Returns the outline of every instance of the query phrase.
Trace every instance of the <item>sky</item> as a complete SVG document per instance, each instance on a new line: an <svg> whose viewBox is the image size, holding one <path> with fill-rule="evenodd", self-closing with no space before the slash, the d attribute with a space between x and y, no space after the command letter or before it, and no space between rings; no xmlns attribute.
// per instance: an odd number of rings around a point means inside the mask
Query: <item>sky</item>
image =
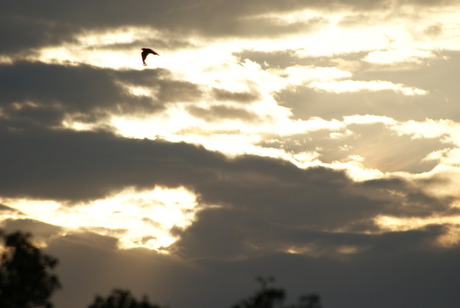
<svg viewBox="0 0 460 308"><path fill-rule="evenodd" d="M97 294L105 295L113 288L127 288L137 296L148 295L151 301L174 308L197 307L229 307L256 289L255 276L275 276L276 285L287 289L290 302L305 293L318 292L325 308L458 307L460 275L460 89L458 81L460 62L460 1L436 0L248 0L22 1L2 0L0 8L0 228L33 232L36 244L61 261L57 270L64 288L52 298L57 308L86 308ZM145 67L140 56L143 47L155 50L160 56L148 55Z"/></svg>

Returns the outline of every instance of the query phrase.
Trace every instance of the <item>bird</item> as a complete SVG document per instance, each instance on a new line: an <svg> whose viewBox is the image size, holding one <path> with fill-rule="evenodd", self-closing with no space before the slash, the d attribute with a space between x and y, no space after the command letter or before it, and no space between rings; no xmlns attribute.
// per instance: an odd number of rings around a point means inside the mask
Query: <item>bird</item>
<svg viewBox="0 0 460 308"><path fill-rule="evenodd" d="M145 61L146 57L150 54L157 55L159 56L159 54L151 49L147 48L142 48L142 52L141 54L142 56L142 60L145 67L147 65Z"/></svg>

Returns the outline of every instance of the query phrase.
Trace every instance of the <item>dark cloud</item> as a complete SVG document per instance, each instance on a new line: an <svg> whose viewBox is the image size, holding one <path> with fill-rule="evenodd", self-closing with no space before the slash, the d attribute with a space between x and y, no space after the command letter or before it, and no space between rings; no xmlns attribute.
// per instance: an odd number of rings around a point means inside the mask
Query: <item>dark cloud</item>
<svg viewBox="0 0 460 308"><path fill-rule="evenodd" d="M304 65L311 62L308 60L303 60L296 56L295 50L290 50L267 52L248 50L243 50L245 51L233 54L240 59L240 63L241 62L246 59L248 59L259 64L264 70L270 67L281 68L285 68L290 66L299 65Z"/></svg>
<svg viewBox="0 0 460 308"><path fill-rule="evenodd" d="M3 204L0 204L0 212L8 212L19 213L21 212L17 210L7 206Z"/></svg>
<svg viewBox="0 0 460 308"><path fill-rule="evenodd" d="M275 221L281 224L287 224L302 225L307 228L333 228L374 215L379 209L379 204L369 204L364 200L347 192L347 187L352 182L341 172L319 168L304 170L298 169L291 164L261 158L247 157L232 162L232 171L222 174L219 181L210 182L200 191L202 200L207 204L218 204L226 206L238 211L253 213L265 221Z"/></svg>
<svg viewBox="0 0 460 308"><path fill-rule="evenodd" d="M245 50L233 54L242 61L248 59L259 64L263 69L276 68L283 69L294 66L301 66L322 67L320 68L331 67L346 70L363 65L361 61L368 53L367 51L350 52L328 56L320 55L322 56L304 56L299 54L304 50L308 50L308 45L307 47L295 50L291 49L270 51L265 51Z"/></svg>
<svg viewBox="0 0 460 308"><path fill-rule="evenodd" d="M392 90L368 91L367 90L345 93L334 93L312 88L308 84L288 87L281 90L273 95L279 104L291 109L295 118L304 119L315 117L326 119L338 119L348 115L363 115L370 114L390 117L399 121L405 121L409 120L422 121L428 118L433 119L448 119L457 120L460 112L456 103L459 97L458 88L455 83L455 67L460 58L457 52L444 52L437 54L434 59L427 59L424 64L416 66L410 63L402 63L397 66L373 65L361 61L368 54L364 52L326 57L313 57L299 58L294 51L274 52L257 52L248 50L236 55L241 59L248 59L261 65L263 69L276 68L282 69L296 65L309 65L321 67L339 67L345 64L344 70L350 70L353 75L351 80L374 82L378 80L420 89L427 91L426 95L408 96ZM437 108L432 108L435 101Z"/></svg>
<svg viewBox="0 0 460 308"><path fill-rule="evenodd" d="M187 229L174 231L181 239L174 245L173 252L188 258L197 258L205 256L226 259L235 259L259 256L293 249L299 253L310 255L334 257L345 257L340 248L351 247L359 253L369 247L375 236L345 232L379 231L379 228L371 223L373 218L379 215L389 215L397 217L429 217L439 215L457 215L459 211L451 208L452 198L437 198L424 192L419 186L401 179L367 181L353 186L344 179L340 180L341 175L325 170L310 169L297 181L290 178L280 178L281 183L276 186L276 180L272 178L262 185L263 179L270 178L267 174L259 176L258 185L252 185L239 178L235 183L236 189L228 179L223 193L219 189L219 182L203 191L202 200L210 204L220 204L221 207L205 209L198 213L196 222ZM341 229L340 234L332 231Z"/></svg>
<svg viewBox="0 0 460 308"><path fill-rule="evenodd" d="M123 138L107 129L90 132L76 132L59 128L67 115L93 125L108 115L136 115L160 111L172 104L185 103L184 110L207 121L218 119L253 121L259 117L243 108L262 97L260 93L211 89L212 99L222 104L203 108L189 104L203 99L203 89L197 84L180 80L165 69L131 70L113 70L84 65L65 65L24 62L0 65L0 194L2 202L0 213L22 215L7 205L8 198L52 199L64 206L105 197L129 187L149 190L159 185L172 188L184 186L197 195L199 212L191 226L171 230L178 238L169 255L143 249L119 250L117 238L86 232L77 233L30 219L9 219L2 222L2 228L29 230L48 243L47 251L60 258L59 274L65 289L54 298L58 307L78 308L88 305L96 294L106 294L114 287L131 289L138 297L147 292L153 302L178 308L229 306L250 293L255 275L274 275L294 296L306 292L321 292L325 307L396 307L458 307L459 245L446 248L438 245L436 240L450 232L449 226L431 226L411 231L385 232L372 220L380 214L403 218L445 217L458 214L453 197L436 197L427 189L453 180L441 177L407 181L402 176L354 183L344 172L321 167L302 169L284 160L247 155L231 158L192 144ZM110 1L6 1L0 2L0 54L23 58L41 47L80 43L76 37L98 32L105 33L130 27L146 27L160 33L159 37L137 38L131 42L89 47L122 49L155 46L165 49L190 47L192 35L215 37L267 37L312 32L328 24L327 11L350 9L350 14L339 25L367 24L365 10L397 8L401 4L444 6L454 1L418 0L400 2L381 0L280 1L276 0L199 1L137 1L114 3ZM410 70L362 63L366 52L326 57L301 58L295 50L264 52L246 50L235 56L259 63L263 69L305 65L321 67L354 64L353 80L384 80L428 90L429 95L409 97L390 91L338 94L315 91L305 86L292 87L275 94L276 100L293 111L293 120L320 117L324 119L342 119L344 115L369 114L392 117L397 120L458 119L458 92L456 68L460 58L456 52L437 54L450 57L450 61L427 61L425 66ZM347 134L332 136L328 129L290 137L275 136L261 145L275 145L289 152L316 151L323 162L331 162L352 155L362 155L364 166L387 171L425 172L435 165L421 160L431 152L449 146L440 141L396 136L383 124L349 125ZM305 8L315 8L319 16L292 23L281 22L275 15ZM438 36L446 32L445 25L434 23L420 28L425 38ZM153 97L135 96L129 89L130 85L153 90ZM121 226L113 235L122 234ZM148 216L143 221L154 223ZM147 234L145 240L156 236Z"/></svg>
<svg viewBox="0 0 460 308"><path fill-rule="evenodd" d="M40 240L44 242L48 242L51 238L59 234L62 229L61 227L56 226L48 224L38 221L30 219L9 219L2 222L2 228L7 232L14 232L18 231L25 232L30 232L35 240Z"/></svg>
<svg viewBox="0 0 460 308"><path fill-rule="evenodd" d="M225 89L213 89L212 93L214 97L218 100L223 101L231 101L245 103L249 103L254 101L258 99L260 94L256 93L244 92L237 92L229 91Z"/></svg>
<svg viewBox="0 0 460 308"><path fill-rule="evenodd" d="M369 26L375 22L375 18L373 19L368 16L364 14L354 14L352 15L348 15L343 17L338 24L342 27L365 26Z"/></svg>
<svg viewBox="0 0 460 308"><path fill-rule="evenodd" d="M51 106L48 107L44 106L38 106L31 104L26 104L19 107L12 104L1 109L4 114L4 122L1 126L6 129L20 130L26 128L33 128L46 126L51 127L55 127L60 125L63 119L63 114L61 109Z"/></svg>
<svg viewBox="0 0 460 308"><path fill-rule="evenodd" d="M348 161L351 155L356 155L362 158L361 162L365 168L375 169L385 172L407 171L413 173L428 172L436 166L437 161L424 160L430 153L448 148L450 145L437 138L414 138L410 135L399 135L387 125L380 123L371 123L367 124L350 124L339 130L324 129L297 134L280 138L274 135L259 144L262 146L280 148L296 153L308 152L317 153L320 160L327 163L332 163L336 161Z"/></svg>
<svg viewBox="0 0 460 308"><path fill-rule="evenodd" d="M443 197L436 197L429 193L424 189L435 183L436 179L429 181L407 181L396 177L393 178L369 180L359 184L357 188L362 194L374 199L384 200L386 206L387 214L400 217L428 217L435 216L439 214L444 216L457 215L459 210L451 205L455 199L451 196ZM387 198L389 194L394 195L390 198ZM440 182L444 179L438 179L437 182Z"/></svg>
<svg viewBox="0 0 460 308"><path fill-rule="evenodd" d="M103 132L35 131L18 133L2 132L0 141L6 150L0 152L2 179L0 184L2 196L82 200L100 197L125 187L151 188L155 185L174 187L184 185L198 194L201 210L190 227L173 231L181 238L171 249L176 255L161 255L145 250L117 250L117 239L88 233L72 234L62 237L54 237L47 249L61 260L59 271L65 289L54 298L57 304L72 308L88 305L95 293L107 294L112 287L130 288L137 294L148 293L153 301L179 308L193 306L212 307L229 305L248 293L247 285L258 274L271 274L286 282L294 294L312 290L320 292L328 306L355 307L358 296L364 306L386 307L390 300L380 294L382 288L393 295L391 300L399 299L395 307L406 307L408 303L419 304L420 297L415 296L420 289L431 290L431 295L425 299L433 301L443 297L447 307L455 307L457 290L438 284L446 280L456 283L459 276L444 264L454 264L458 258L458 248L442 249L434 245L436 238L448 231L440 226L414 231L372 234L379 229L371 224L357 233L356 225L365 226L377 214L390 214L402 217L423 217L430 215L456 214L448 209L449 200L437 199L423 192L422 188L430 182L411 183L399 178L354 183L341 172L323 168L300 169L288 162L253 156L243 156L232 159L189 144L158 141L126 139ZM26 228L35 222L19 221L16 225ZM298 249L296 256L282 253L290 249Z"/></svg>
<svg viewBox="0 0 460 308"><path fill-rule="evenodd" d="M201 298L197 296L197 288L188 289L187 285L199 287L204 282L192 283L198 278L203 276L204 270L194 264L170 255L162 255L149 250L142 249L122 250L117 249L117 239L110 237L102 236L88 232L82 232L54 238L47 248L47 252L59 258L58 274L64 287L62 291L57 293L54 301L57 307L79 308L88 306L96 294L103 295L107 294L114 288L123 288L131 290L136 296L140 297L145 294L149 295L150 301L173 307L187 306L187 301L199 302Z"/></svg>
<svg viewBox="0 0 460 308"><path fill-rule="evenodd" d="M65 115L71 115L84 122L96 122L110 114L139 114L152 113L164 109L166 105L172 103L193 101L199 99L202 92L196 84L174 79L167 70L120 71L120 72L83 65L77 66L63 66L50 64L23 62L12 65L0 65L0 107L3 113L3 117L8 119L11 125L31 125L55 127L60 125ZM154 90L157 94L153 97L135 96L129 91L128 86L143 87Z"/></svg>
<svg viewBox="0 0 460 308"><path fill-rule="evenodd" d="M367 90L347 93L335 93L311 88L308 84L285 88L274 94L275 98L279 104L291 109L295 118L306 119L313 117L319 117L325 119L336 119L348 115L363 115L368 114L392 117L396 120L403 121L411 120L422 121L427 118L436 119L447 119L457 120L460 112L456 103L460 94L455 82L456 68L460 58L457 52L440 52L433 59L421 60L426 62L416 66L409 62L391 66L370 64L362 61L368 53L363 52L339 55L331 57L312 57L300 58L293 50L270 52L263 52L247 50L236 54L241 60L248 59L257 63L264 69L275 68L284 69L291 66L300 65L309 65L321 67L339 67L345 64L344 70L350 70L353 75L351 80L375 82L377 80L398 84L427 91L426 95L408 96L392 90L368 91ZM436 102L436 108L433 108L433 102Z"/></svg>
<svg viewBox="0 0 460 308"><path fill-rule="evenodd" d="M439 36L443 32L443 28L442 24L434 24L429 26L424 30L424 34L428 36L433 37Z"/></svg>
<svg viewBox="0 0 460 308"><path fill-rule="evenodd" d="M246 32L244 28L238 30L240 24L236 22L237 18L259 11L256 6L249 5L245 2L235 3L213 1L206 3L191 4L187 1L178 0L165 2L161 1L137 2L133 4L118 3L115 7L111 1L85 2L71 2L66 5L53 0L49 0L39 5L32 1L17 3L13 1L2 2L0 9L0 19L3 25L0 32L0 39L9 44L2 44L0 52L5 53L16 54L18 50L29 51L35 48L73 41L76 35L91 30L106 30L112 28L131 26L144 26L169 31L195 31L210 32L216 34ZM299 6L291 4L289 9L293 9ZM271 9L282 9L278 4ZM275 2L269 4L269 8L260 12L266 12Z"/></svg>
<svg viewBox="0 0 460 308"><path fill-rule="evenodd" d="M220 154L187 144L121 138L106 132L37 131L27 134L23 132L1 134L0 140L5 149L0 153L3 173L0 192L4 197L26 197L74 201L100 198L125 187L152 188L156 185L172 187L185 186L198 193L202 203L226 206L236 211L255 213L264 221L274 220L281 224L294 225L315 228L337 228L371 218L378 214L392 212L401 200L387 196L384 202L357 195L353 191L355 184L341 172L322 168L300 169L287 162L253 156L244 156L231 160ZM402 214L427 215L438 211L435 205L437 200L441 210L445 210L442 200L427 198L419 188L397 184L401 194L408 205L400 210ZM391 190L386 182L378 182L376 190ZM424 212L418 209L430 209L431 204L431 212Z"/></svg>
<svg viewBox="0 0 460 308"><path fill-rule="evenodd" d="M348 256L339 250L345 247L352 247L358 252L368 249L372 241L372 236L342 232L343 233L323 232L309 226L309 221L320 219L322 214L308 216L299 209L295 214L302 218L306 224L299 223L298 219L293 215L289 217L278 217L279 213L274 213L273 207L267 206L263 208L251 209L246 208L242 209L215 208L204 210L198 214L198 219L191 227L184 230L175 230L176 234L180 236L180 240L172 246L171 251L186 258L214 258L224 260L236 260L252 258L290 251L301 255L342 259ZM286 201L284 211L291 211ZM305 207L310 207L306 203Z"/></svg>
<svg viewBox="0 0 460 308"><path fill-rule="evenodd" d="M23 56L35 52L35 48L46 46L55 45L65 42L69 42L74 41L73 36L77 29L69 23L58 21L51 17L46 18L40 15L40 11L30 11L26 9L22 11L18 8L16 4L11 1L7 1L0 4L0 41L9 43L0 44L0 54L10 54L16 56Z"/></svg>
<svg viewBox="0 0 460 308"><path fill-rule="evenodd" d="M399 121L405 121L410 120L423 121L428 117L434 119L448 118L455 119L458 117L458 109L456 105L451 104L450 100L444 95L449 92L443 92L436 90L426 95L416 96L408 96L390 90L372 91L361 91L350 93L337 93L321 91L309 88L308 86L298 86L300 87L285 89L280 91L275 96L279 104L291 108L295 116L301 119L307 119L311 117L320 117L326 119L338 118L349 115L363 115L367 114L391 117ZM433 101L437 101L438 107L433 111ZM390 78L385 81L396 82ZM454 101L455 97L449 95ZM395 76L400 73L394 72ZM425 87L420 89L428 90ZM451 91L455 91L452 87Z"/></svg>
<svg viewBox="0 0 460 308"><path fill-rule="evenodd" d="M172 33L166 33L166 34L158 38L153 38L149 37L148 39L143 37L135 38L131 41L127 42L120 42L112 43L103 41L97 45L91 45L91 50L111 51L118 50L131 50L135 55L141 46L151 46L160 53L163 53L163 50L167 50L169 51L177 49L181 49L194 48L199 47L191 41L187 37L183 38L175 38Z"/></svg>
<svg viewBox="0 0 460 308"><path fill-rule="evenodd" d="M413 173L427 172L436 166L436 162L424 160L431 152L446 148L446 144L437 138L429 139L415 139L408 135L399 135L384 124L369 124L367 125L352 125L346 126L350 133L348 137L339 138L342 142L350 147L347 153L353 155L358 155L364 158L362 162L365 167L381 170L383 172L388 172L405 171ZM334 141L328 149L324 151L324 158L328 161L332 161L336 159L344 159L333 154ZM335 143L335 147L339 147L338 140ZM391 147L387 146L391 143Z"/></svg>
<svg viewBox="0 0 460 308"><path fill-rule="evenodd" d="M405 98L410 104L404 103L397 99L387 99L386 102L389 108L386 109L388 115L401 120L424 120L425 118L438 119L451 119L457 122L460 118L460 110L458 102L458 97L460 97L460 90L455 81L457 73L456 68L460 63L460 53L455 51L446 51L438 53L434 59L426 60L424 64L413 68L409 70L405 69L399 70L397 68L389 69L385 66L378 66L358 72L356 72L355 78L362 80L387 80L396 83L401 83L408 86L415 87L429 91L428 95L415 97L409 100ZM432 108L434 103L437 108Z"/></svg>
<svg viewBox="0 0 460 308"><path fill-rule="evenodd" d="M221 22L221 19L207 31L206 35L219 36L235 36L264 37L274 37L288 34L303 33L311 32L327 25L327 21L321 17L313 18L300 22L290 23L280 22L280 20L276 18L252 18L248 17L240 19L236 15L235 20L230 20L226 23Z"/></svg>
<svg viewBox="0 0 460 308"><path fill-rule="evenodd" d="M241 108L237 108L229 106L221 105L217 105L207 108L202 108L195 106L188 107L187 109L189 113L196 117L201 118L209 122L213 122L226 120L226 119L247 121L248 122L257 122L261 120L259 116L256 114Z"/></svg>
<svg viewBox="0 0 460 308"><path fill-rule="evenodd" d="M270 254L260 257L231 260L206 259L188 260L144 250L119 251L114 246L114 239L87 233L55 238L46 250L61 259L59 270L64 289L55 296L56 305L72 308L83 307L91 301L95 293L106 294L114 287L130 288L136 295L148 294L151 301L179 308L194 306L207 307L230 306L249 294L257 287L253 279L258 275L273 275L277 278L276 285L286 287L293 302L301 293L320 292L324 306L332 307L373 307L382 308L390 306L400 308L411 306L436 307L441 301L444 307L456 307L458 298L456 286L459 282L459 273L455 266L460 254L459 248L439 249L432 245L433 240L443 232L439 225L424 229L377 235L361 236L354 241L367 245L367 249L359 254L346 259L322 258L291 254ZM339 243L344 239L336 238L334 242ZM349 240L355 236L349 235Z"/></svg>
<svg viewBox="0 0 460 308"><path fill-rule="evenodd" d="M400 4L414 4L422 6L443 6L450 5L458 3L457 0L405 0L400 2L402 3Z"/></svg>
<svg viewBox="0 0 460 308"><path fill-rule="evenodd" d="M13 65L4 65L0 67L1 93L0 100L3 105L18 102L35 102L47 105L64 105L64 108L74 111L86 112L97 106L103 108L119 102L123 99L124 94L122 90L114 84L109 72L105 70L87 66L69 67L54 65L48 65L40 63L29 63L26 62Z"/></svg>
<svg viewBox="0 0 460 308"><path fill-rule="evenodd" d="M28 135L24 133L4 133L0 138L7 151L2 151L2 167L5 176L1 179L2 185L1 194L7 196L24 196L73 200L98 198L125 186L152 187L157 184L175 187L192 183L194 178L207 173L211 165L223 160L222 156L191 145L119 138L109 133L77 133L69 131L37 131Z"/></svg>
<svg viewBox="0 0 460 308"><path fill-rule="evenodd" d="M266 35L270 35L296 32L310 28L316 24L318 19L286 25L275 19L266 18L260 19L263 14L278 14L302 9L313 8L322 12L347 7L358 10L369 10L383 8L388 8L389 2L385 0L375 0L371 1L355 0L303 1L298 0L288 1L263 0L251 1L207 1L192 3L182 0L166 1L137 1L133 3L126 3L122 2L115 5L110 1L106 0L95 3L88 1L74 1L64 4L54 0L46 0L39 4L33 1L3 1L0 6L0 19L2 26L0 32L0 39L9 44L1 44L0 53L15 55L26 52L31 52L40 47L75 42L75 36L94 30L106 31L111 29L132 26L138 26L149 27L170 33L200 33L206 35L220 36L225 35ZM447 5L455 1L419 0L405 1L406 4L427 5Z"/></svg>

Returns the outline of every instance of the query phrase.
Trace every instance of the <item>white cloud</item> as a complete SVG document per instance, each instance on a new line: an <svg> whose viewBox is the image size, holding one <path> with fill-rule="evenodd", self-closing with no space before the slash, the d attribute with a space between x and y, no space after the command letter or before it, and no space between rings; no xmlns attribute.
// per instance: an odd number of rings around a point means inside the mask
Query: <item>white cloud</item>
<svg viewBox="0 0 460 308"><path fill-rule="evenodd" d="M425 61L431 58L434 58L435 56L432 51L425 50L406 48L399 49L379 50L370 52L363 60L370 63L381 65L397 65L402 63L417 64L424 64Z"/></svg>
<svg viewBox="0 0 460 308"><path fill-rule="evenodd" d="M395 120L390 117L384 116L371 115L367 114L368 115L359 115L345 116L343 121L347 124L367 124L380 123L389 125L390 124L395 124L396 122Z"/></svg>
<svg viewBox="0 0 460 308"><path fill-rule="evenodd" d="M454 121L447 119L435 120L431 119L427 119L424 121L417 121L411 120L406 122L402 122L393 126L393 128L398 134L403 135L405 134L413 136L413 138L439 138L446 143L452 143L460 147L460 124Z"/></svg>
<svg viewBox="0 0 460 308"><path fill-rule="evenodd" d="M24 219L29 218L53 225L63 227L63 233L89 231L99 234L110 236L115 235L119 240L119 247L123 249L141 247L152 249L164 249L171 245L176 239L169 232L172 227L186 227L193 221L197 208L196 195L183 188L172 189L158 187L152 190L140 191L128 189L106 198L78 204L67 205L51 200L6 199L1 202L23 213L11 212L2 213L3 218L12 219L20 217Z"/></svg>
<svg viewBox="0 0 460 308"><path fill-rule="evenodd" d="M408 96L422 95L426 95L428 92L422 89L412 87L408 87L402 84L397 84L387 81L375 80L377 81L366 81L344 80L339 81L325 82L314 82L309 85L313 88L324 91L336 93L350 93L362 91L381 91L388 90L392 91Z"/></svg>

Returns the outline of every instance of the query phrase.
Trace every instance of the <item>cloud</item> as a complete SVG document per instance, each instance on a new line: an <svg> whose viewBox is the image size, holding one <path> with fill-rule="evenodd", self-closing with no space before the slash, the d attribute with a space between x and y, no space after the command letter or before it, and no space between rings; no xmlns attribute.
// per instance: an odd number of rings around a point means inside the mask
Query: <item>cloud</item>
<svg viewBox="0 0 460 308"><path fill-rule="evenodd" d="M403 63L422 63L428 59L433 57L433 54L430 52L422 50L410 50L399 49L395 50L391 50L379 51L370 52L363 60L374 64L383 65L397 65Z"/></svg>
<svg viewBox="0 0 460 308"><path fill-rule="evenodd" d="M308 84L304 84L283 88L275 92L275 100L284 106L291 108L295 117L302 119L307 119L311 117L321 117L327 119L338 118L344 115L366 114L391 117L401 121L415 120L422 121L427 118L436 119L449 119L456 120L458 116L458 106L452 103L458 95L458 89L453 82L455 73L452 65L458 61L458 52L446 52L431 60L425 65L408 70L404 68L394 70L359 68L354 71L352 80L327 80L315 83L320 87L326 87L330 93L313 89ZM437 107L433 108L434 101ZM448 57L448 61L442 57Z"/></svg>
<svg viewBox="0 0 460 308"><path fill-rule="evenodd" d="M49 64L21 62L14 65L0 65L0 79L3 90L0 96L0 104L3 117L10 120L31 121L38 125L59 126L66 116L74 117L83 122L97 122L112 114L137 114L154 113L163 109L167 104L195 100L200 97L201 91L197 85L181 80L175 80L166 70L124 71L120 72L83 65L77 66L65 66ZM150 96L140 95L132 91L132 87L138 88L145 87L149 91L154 90L155 94Z"/></svg>
<svg viewBox="0 0 460 308"><path fill-rule="evenodd" d="M436 166L436 162L425 159L435 149L444 149L449 146L438 139L427 138L413 138L409 135L400 135L397 131L400 124L395 122L390 124L375 122L369 115L369 122L355 123L351 122L341 127L319 129L285 136L271 136L270 141L262 141L260 146L282 148L289 152L298 153L309 151L316 154L314 158L324 163L345 162L354 157L359 159L364 168L376 169L384 172L393 172L402 171L414 173L427 172ZM366 121L368 116L359 116L360 121ZM387 144L392 144L392 148L388 148Z"/></svg>
<svg viewBox="0 0 460 308"><path fill-rule="evenodd" d="M257 121L258 117L255 113L248 111L242 108L239 108L222 105L215 106L211 106L210 108L202 108L194 106L187 109L193 115L199 118L202 118L209 122L218 121L222 121L226 119L240 120L247 121Z"/></svg>
<svg viewBox="0 0 460 308"><path fill-rule="evenodd" d="M388 90L398 92L404 95L412 96L419 95L424 95L428 93L421 89L407 87L401 84L394 84L390 82L386 81L365 81L345 80L340 81L330 82L317 82L310 84L313 88L329 92L342 93L346 92L369 91L381 91Z"/></svg>
<svg viewBox="0 0 460 308"><path fill-rule="evenodd" d="M20 133L3 133L1 139L7 150L2 153L4 175L0 191L4 197L14 198L23 197L72 201L89 200L104 197L128 187L140 189L152 188L157 185L172 187L184 186L197 193L203 205L217 205L244 212L257 213L267 221L274 219L280 223L297 224L307 227L332 229L344 227L354 223L370 219L379 214L392 213L399 202L408 203L404 211L414 211L414 215L422 215L419 209L428 208L432 210L424 215L436 213L436 203L442 211L447 203L423 193L422 187L413 187L400 184L387 187L391 182L374 180L373 185L365 184L374 191L401 190L398 194L384 198L385 202L355 194L353 190L354 184L343 172L322 168L301 169L287 162L254 156L244 156L229 160L224 155L208 151L203 148L186 144L161 141L138 140L121 138L105 132L42 132L27 135Z"/></svg>
<svg viewBox="0 0 460 308"><path fill-rule="evenodd" d="M62 229L60 227L44 223L43 222L31 219L10 219L2 221L1 225L3 230L7 232L14 232L18 231L25 232L30 232L33 236L33 241L39 242L40 246L45 245L54 237L59 234Z"/></svg>
<svg viewBox="0 0 460 308"><path fill-rule="evenodd" d="M259 98L259 96L257 93L241 92L236 92L230 91L223 89L213 89L213 94L216 99L222 101L233 101L237 102L246 103L252 102Z"/></svg>
<svg viewBox="0 0 460 308"><path fill-rule="evenodd" d="M364 11L388 8L388 1L379 0L371 1L352 0L330 1L318 3L314 1L290 1L286 3L280 3L276 1L239 1L235 2L221 1L206 1L192 4L187 1L180 0L165 2L157 1L129 3L120 3L115 7L111 1L100 1L96 3L88 1L69 3L65 5L53 0L48 0L39 5L31 1L16 3L9 1L2 4L0 19L4 26L0 27L0 38L9 44L1 44L0 53L15 55L19 49L22 54L35 51L38 47L57 45L75 41L76 36L89 31L104 31L110 28L121 27L147 27L170 33L179 33L184 34L199 33L210 36L263 35L269 36L278 33L293 33L310 28L309 23L316 24L317 18L309 22L304 21L287 25L281 23L275 18L260 18L260 16L271 14L281 15L300 10L314 9L321 11L331 11L345 7ZM422 5L437 6L455 4L455 1L424 1L414 0L401 3L403 5Z"/></svg>
<svg viewBox="0 0 460 308"><path fill-rule="evenodd" d="M13 65L5 65L1 67L0 75L1 81L5 91L2 91L2 104L8 104L26 102L35 102L49 105L62 104L71 111L87 112L95 106L104 107L121 100L124 94L113 82L110 78L107 71L89 67L66 67L55 65L46 65L38 63L20 63Z"/></svg>
<svg viewBox="0 0 460 308"><path fill-rule="evenodd" d="M284 177L280 177L281 172L276 172L277 177L269 176L274 167L270 168L271 162L254 164L242 177L229 178L222 189L220 181L201 191L201 200L206 204L214 204L219 206L203 210L197 214L197 220L189 228L175 231L181 237L173 247L173 251L187 258L196 258L206 256L215 258L232 259L246 258L280 252L292 252L309 255L347 256L347 254L360 253L368 247L369 243L356 241L366 236L358 234L364 231L373 233L379 229L373 223L374 219L383 215L398 217L418 217L422 218L458 215L458 211L449 207L452 201L451 197L439 198L425 191L425 186L431 186L430 182L418 181L413 182L402 178L394 178L366 181L358 185L354 184L340 173L322 168L286 173ZM264 166L265 173L259 169L259 174L254 173L257 165ZM340 238L344 239L336 242L330 240Z"/></svg>
<svg viewBox="0 0 460 308"><path fill-rule="evenodd" d="M49 0L40 7L31 1L20 3L9 2L2 5L2 12L0 16L5 30L0 32L0 38L10 43L2 45L0 52L12 54L19 49L31 51L42 46L57 45L66 42L72 42L77 35L85 31L102 30L113 27L147 27L174 32L199 32L218 35L236 33L242 34L248 30L244 27L240 29L236 19L258 11L259 6L242 1L228 5L228 2L214 1L192 4L186 1L158 2L159 1L132 4L122 3L114 7L110 1L101 1L96 4L89 2L70 3L65 6L55 1ZM279 5L274 2L270 2L265 10L293 10L300 4L288 5ZM54 10L51 15L49 7Z"/></svg>
<svg viewBox="0 0 460 308"><path fill-rule="evenodd" d="M10 134L6 133L1 136L2 143L8 146L8 150L2 153L3 166L5 171L4 184L2 192L5 196L24 197L52 198L64 200L80 200L96 198L103 196L114 190L129 186L151 187L157 184L174 187L184 184L188 185L208 168L200 169L206 165L221 160L225 161L220 154L208 152L201 148L185 144L176 144L165 142L154 142L146 140L134 140L119 138L109 133L103 132L85 132L77 133L69 131L37 131L29 134L14 133ZM204 153L202 157L198 152Z"/></svg>
<svg viewBox="0 0 460 308"><path fill-rule="evenodd" d="M101 235L118 237L118 248L123 249L138 247L164 251L175 239L168 231L174 227L185 227L193 222L196 209L196 196L192 193L181 187L174 189L169 189L159 186L152 189L141 190L132 188L128 188L114 194L99 199L82 202L74 202L71 206L52 200L36 200L12 198L3 201L13 207L3 211L1 216L9 225L13 225L22 220L32 219L59 227L62 231L59 235L75 232L80 230L91 231ZM23 224L26 226L18 229L28 230L28 224Z"/></svg>
<svg viewBox="0 0 460 308"><path fill-rule="evenodd" d="M341 0L337 1L191 1L74 2L45 1L5 2L0 4L0 39L8 43L0 45L0 215L2 227L34 231L49 251L61 260L59 272L65 289L55 297L57 305L72 308L87 306L95 293L106 294L114 287L130 288L137 296L147 293L154 302L175 307L216 307L236 302L250 292L254 276L274 274L293 295L317 290L328 307L365 307L458 305L458 275L454 270L459 255L458 136L458 68L457 1L426 0L390 1ZM160 56L143 68L140 58L140 47L160 48ZM170 240L161 252L146 249L157 239L159 230ZM178 198L182 189L193 201L193 207L181 207L188 203ZM165 201L152 193L163 190L176 194ZM49 213L67 214L56 226ZM171 209L176 209L174 219L155 209ZM63 221L85 217L87 222L70 224ZM41 210L45 215L35 215L25 209Z"/></svg>
<svg viewBox="0 0 460 308"><path fill-rule="evenodd" d="M320 292L324 305L332 306L355 307L357 299L364 305L382 308L391 304L401 307L408 304L418 306L431 301L434 307L441 300L448 308L456 305L455 286L443 285L446 281L456 284L459 278L449 265L459 258L459 249L440 250L429 244L442 232L442 228L434 226L429 228L406 232L389 233L375 236L329 235L329 242L339 244L345 239L368 247L364 252L347 259L321 258L290 254L271 254L261 257L230 261L211 259L187 260L157 254L151 251L140 250L120 251L115 249L113 239L94 235L90 233L56 238L46 250L66 261L59 264L60 276L65 288L54 298L57 305L65 304L70 308L77 308L88 304L96 293L106 295L113 286L130 288L136 295L148 294L151 301L180 308L200 304L206 307L214 307L223 302L231 305L247 295L258 286L252 281L256 275L274 275L277 279L276 284L285 287L293 298L308 292ZM391 298L379 292L382 287L391 294ZM78 288L78 294L71 291Z"/></svg>

